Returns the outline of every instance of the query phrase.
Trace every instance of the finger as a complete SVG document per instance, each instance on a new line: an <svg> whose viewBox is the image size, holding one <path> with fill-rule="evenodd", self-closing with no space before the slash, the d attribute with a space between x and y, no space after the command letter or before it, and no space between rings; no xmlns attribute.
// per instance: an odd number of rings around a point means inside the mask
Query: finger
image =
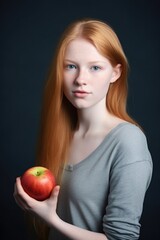
<svg viewBox="0 0 160 240"><path fill-rule="evenodd" d="M55 189L53 189L50 197L53 198L57 198L59 194L60 188L60 186L58 185L53 188Z"/></svg>
<svg viewBox="0 0 160 240"><path fill-rule="evenodd" d="M53 190L49 199L48 200L52 202L53 205L52 206L54 205L56 209L58 198L59 193L60 189L60 186L58 185L56 186L55 186Z"/></svg>
<svg viewBox="0 0 160 240"><path fill-rule="evenodd" d="M18 177L17 176L16 181L14 187L14 193L13 194L16 199L19 198L23 198L24 191L22 187L21 188L20 178Z"/></svg>
<svg viewBox="0 0 160 240"><path fill-rule="evenodd" d="M24 199L19 195L17 187L17 181L19 181L17 178L16 181L14 185L14 189L13 196L15 200L15 201L20 208L24 210L26 209L26 201L24 201Z"/></svg>
<svg viewBox="0 0 160 240"><path fill-rule="evenodd" d="M16 180L14 194L14 198L16 199L17 203L19 203L23 209L24 208L26 210L30 209L31 207L32 206L36 204L37 202L36 200L32 198L24 191L22 186L21 183L20 177L17 177Z"/></svg>
<svg viewBox="0 0 160 240"><path fill-rule="evenodd" d="M17 177L16 180L16 187L17 195L19 196L26 201L31 201L29 200L34 199L30 197L24 190L21 184L21 180L20 177Z"/></svg>
<svg viewBox="0 0 160 240"><path fill-rule="evenodd" d="M51 195L50 196L46 201L47 205L49 206L47 207L51 207L49 208L53 210L51 211L56 211L57 207L58 197L60 188L61 187L57 185L57 187L56 185L52 191Z"/></svg>
<svg viewBox="0 0 160 240"><path fill-rule="evenodd" d="M20 199L16 197L14 197L16 203L21 209L25 211L27 208L27 207L24 202Z"/></svg>
<svg viewBox="0 0 160 240"><path fill-rule="evenodd" d="M21 181L20 177L18 177L16 178L16 182L17 192L20 193L24 193L23 186L22 188Z"/></svg>

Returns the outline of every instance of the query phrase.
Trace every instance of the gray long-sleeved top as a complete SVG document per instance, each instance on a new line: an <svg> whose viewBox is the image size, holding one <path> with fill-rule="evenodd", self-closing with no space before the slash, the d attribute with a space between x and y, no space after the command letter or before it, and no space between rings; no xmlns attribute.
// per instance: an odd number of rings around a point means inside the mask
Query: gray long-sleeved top
<svg viewBox="0 0 160 240"><path fill-rule="evenodd" d="M140 219L143 209L143 205L146 192L151 180L153 167L152 164L152 160L145 136L141 130L136 126L130 123L122 123L110 131L101 144L87 157L76 165L67 165L64 172L58 204L58 215L65 221L77 226L91 231L104 233L109 240L131 240L129 239L135 240L139 238L140 230ZM67 240L68 238L59 233L55 229L51 229L49 236L49 240Z"/></svg>

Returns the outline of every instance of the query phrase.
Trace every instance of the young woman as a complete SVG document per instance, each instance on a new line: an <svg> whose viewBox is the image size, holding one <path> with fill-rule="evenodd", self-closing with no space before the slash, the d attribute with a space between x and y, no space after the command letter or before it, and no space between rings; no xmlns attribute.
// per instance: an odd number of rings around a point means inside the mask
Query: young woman
<svg viewBox="0 0 160 240"><path fill-rule="evenodd" d="M16 179L14 195L17 204L24 210L36 216L36 223L39 219L44 220L38 225L41 230L43 221L49 230L46 239L64 240L68 239L79 240L95 240L138 239L140 235L140 221L145 195L150 183L152 174L152 161L145 135L137 123L126 112L127 92L127 81L128 63L118 38L112 28L102 21L91 19L82 19L71 24L65 31L59 42L45 90L42 120L41 136L40 138L37 164L45 166L52 170L57 180L58 185L54 189L50 198L41 202L34 200L23 191L19 178Z"/></svg>

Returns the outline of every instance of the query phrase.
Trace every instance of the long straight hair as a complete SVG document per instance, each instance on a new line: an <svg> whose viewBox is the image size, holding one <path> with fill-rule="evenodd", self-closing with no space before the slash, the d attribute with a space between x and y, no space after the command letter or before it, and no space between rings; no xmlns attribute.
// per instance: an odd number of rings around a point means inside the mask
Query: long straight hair
<svg viewBox="0 0 160 240"><path fill-rule="evenodd" d="M120 63L121 67L121 75L117 81L113 83L111 83L106 97L106 107L110 113L122 119L137 125L137 124L128 114L126 108L127 102L128 86L127 82L129 65L121 44L114 30L106 23L95 19L81 19L83 20L78 20L70 24L64 32L61 37L55 53L54 58L51 64L48 80L47 80L44 92L44 98L42 110L42 119L39 139L37 157L36 163L44 166L52 170L57 180L57 183L60 183L63 170L65 164L70 143L72 136L78 121L76 108L72 106L70 102L65 97L63 93L63 73L65 52L69 43L75 39L80 38L86 39L95 46L99 53L108 59L113 67Z"/></svg>

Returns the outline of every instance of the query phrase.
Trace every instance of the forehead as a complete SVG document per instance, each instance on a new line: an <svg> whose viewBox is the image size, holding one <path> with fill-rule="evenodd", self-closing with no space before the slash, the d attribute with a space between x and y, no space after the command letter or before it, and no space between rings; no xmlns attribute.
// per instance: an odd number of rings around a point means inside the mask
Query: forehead
<svg viewBox="0 0 160 240"><path fill-rule="evenodd" d="M101 60L105 61L106 59L105 57L101 55L93 44L85 39L81 38L78 38L70 42L66 49L65 55L65 59L70 59L75 61L80 59L84 59L84 57L87 61L87 58L90 62L90 60L103 61Z"/></svg>

